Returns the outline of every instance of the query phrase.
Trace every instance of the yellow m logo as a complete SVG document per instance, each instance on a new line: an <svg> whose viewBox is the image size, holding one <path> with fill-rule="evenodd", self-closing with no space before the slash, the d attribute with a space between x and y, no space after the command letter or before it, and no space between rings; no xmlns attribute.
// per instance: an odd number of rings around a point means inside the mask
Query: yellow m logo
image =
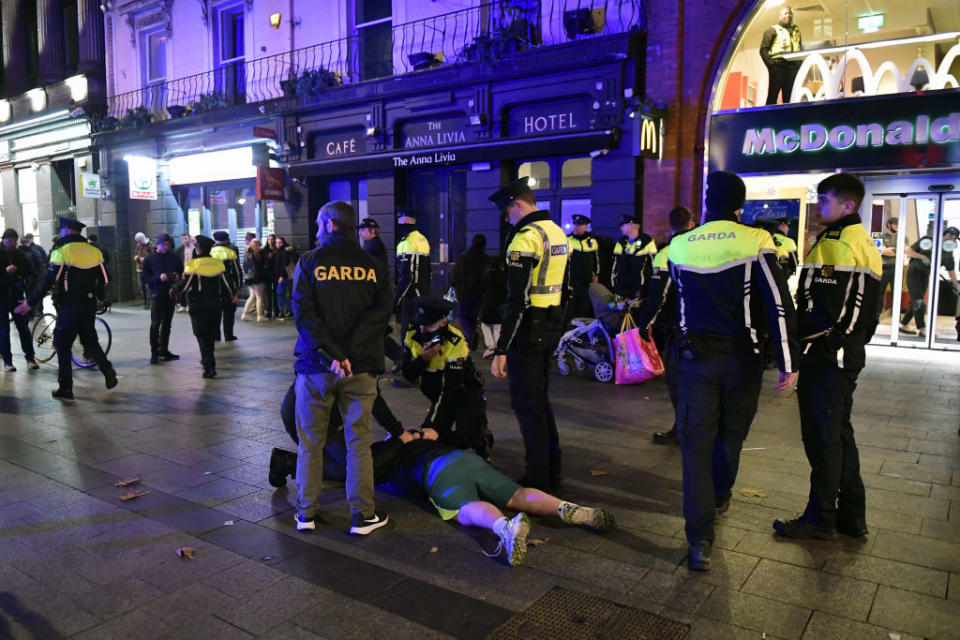
<svg viewBox="0 0 960 640"><path fill-rule="evenodd" d="M659 138L655 121L649 118L642 118L640 142L640 152L648 152L654 155L658 153L658 140Z"/></svg>

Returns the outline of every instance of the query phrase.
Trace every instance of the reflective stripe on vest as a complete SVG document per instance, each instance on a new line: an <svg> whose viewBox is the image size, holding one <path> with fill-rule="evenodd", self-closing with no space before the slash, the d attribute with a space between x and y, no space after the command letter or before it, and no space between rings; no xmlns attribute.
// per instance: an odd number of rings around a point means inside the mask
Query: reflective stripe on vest
<svg viewBox="0 0 960 640"><path fill-rule="evenodd" d="M563 278L569 254L569 247L567 237L557 225L551 222L546 224L539 222L532 222L525 226L531 228L538 234L540 239L538 260L531 273L531 285L529 289L530 306L542 308L560 305L562 294Z"/></svg>

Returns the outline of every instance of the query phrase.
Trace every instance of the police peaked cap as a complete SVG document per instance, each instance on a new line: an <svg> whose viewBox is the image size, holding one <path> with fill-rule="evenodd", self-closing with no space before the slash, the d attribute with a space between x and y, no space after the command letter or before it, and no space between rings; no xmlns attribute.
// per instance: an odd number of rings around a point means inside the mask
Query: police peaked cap
<svg viewBox="0 0 960 640"><path fill-rule="evenodd" d="M714 171L707 176L706 205L707 211L715 213L732 213L742 208L745 201L746 189L745 184L739 176L733 173L724 171Z"/></svg>
<svg viewBox="0 0 960 640"><path fill-rule="evenodd" d="M448 315L454 309L454 304L450 301L440 296L432 295L420 296L414 299L418 312L416 316L412 319L412 323L416 325L432 325Z"/></svg>
<svg viewBox="0 0 960 640"><path fill-rule="evenodd" d="M203 235L196 235L195 238L196 243L202 253L209 253L215 243L213 239L207 236Z"/></svg>
<svg viewBox="0 0 960 640"><path fill-rule="evenodd" d="M521 195L528 192L532 192L529 186L527 177L521 177L498 190L487 199L495 204L500 211L504 211L510 204Z"/></svg>
<svg viewBox="0 0 960 640"><path fill-rule="evenodd" d="M76 231L80 231L87 226L86 225L77 220L61 216L58 221L58 228L60 229L67 228Z"/></svg>
<svg viewBox="0 0 960 640"><path fill-rule="evenodd" d="M418 219L418 212L412 208L406 207L396 207L395 213L395 217L398 219L402 217L409 217L414 219Z"/></svg>
<svg viewBox="0 0 960 640"><path fill-rule="evenodd" d="M368 218L363 218L361 222L358 226L358 228L363 229L379 229L380 225L372 218L366 217Z"/></svg>
<svg viewBox="0 0 960 640"><path fill-rule="evenodd" d="M580 214L576 214L572 216L573 224L578 225L587 225L591 223L591 219L588 217Z"/></svg>
<svg viewBox="0 0 960 640"><path fill-rule="evenodd" d="M620 220L619 225L630 224L640 224L640 220L636 215L630 214L623 214Z"/></svg>
<svg viewBox="0 0 960 640"><path fill-rule="evenodd" d="M222 231L215 231L213 234L213 240L220 242L228 242L230 238L229 237L229 232L220 230Z"/></svg>
<svg viewBox="0 0 960 640"><path fill-rule="evenodd" d="M956 237L960 237L960 229L954 226L949 226L944 231L944 235L952 235Z"/></svg>
<svg viewBox="0 0 960 640"><path fill-rule="evenodd" d="M16 239L18 238L18 234L16 230L12 228L7 228L2 235L2 239L12 238Z"/></svg>

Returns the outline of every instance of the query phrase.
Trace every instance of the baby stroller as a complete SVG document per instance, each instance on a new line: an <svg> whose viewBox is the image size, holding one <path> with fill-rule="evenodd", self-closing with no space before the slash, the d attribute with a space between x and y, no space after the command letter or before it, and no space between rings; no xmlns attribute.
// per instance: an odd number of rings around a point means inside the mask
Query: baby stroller
<svg viewBox="0 0 960 640"><path fill-rule="evenodd" d="M564 333L559 342L556 352L559 371L563 376L570 375L570 365L564 357L569 354L577 371L584 371L589 367L598 381L605 382L613 381L615 356L611 336L601 319L576 318L572 320L574 328Z"/></svg>

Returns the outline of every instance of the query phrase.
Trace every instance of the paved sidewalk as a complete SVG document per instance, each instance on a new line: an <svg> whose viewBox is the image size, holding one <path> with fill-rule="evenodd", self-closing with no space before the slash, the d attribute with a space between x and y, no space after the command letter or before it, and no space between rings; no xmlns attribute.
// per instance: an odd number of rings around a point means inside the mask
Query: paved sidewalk
<svg viewBox="0 0 960 640"><path fill-rule="evenodd" d="M554 376L552 397L561 429L565 470L563 497L585 504L605 504L617 515L619 527L605 536L535 520L531 537L546 541L530 549L525 566L514 568L482 554L496 547L493 535L442 522L427 506L378 490L378 505L392 517L389 527L361 540L345 535L350 519L339 487L325 493L324 524L312 535L294 531L290 490L273 491L266 479L271 447L292 447L278 419L279 402L292 379L292 323L237 323L238 343L217 345L219 379L204 381L185 313L175 317L172 347L183 359L154 366L147 364L148 311L120 305L107 317L115 335L111 357L120 375L119 387L107 392L97 371L76 371L75 403L62 404L49 396L57 381L53 363L0 375L0 638L481 638L558 584L689 624L689 638L959 638L960 619L960 354L872 348L856 394L854 420L867 490L869 535L865 540L779 541L772 536L771 521L796 514L805 504L809 469L802 450L795 395L776 396L770 377L742 459L740 479L734 501L719 530L713 571L697 575L686 571L678 449L650 444L650 434L670 426L670 408L662 382L623 388L582 378ZM522 471L522 445L503 382L487 377L490 424L496 436L495 464L511 476ZM418 426L428 405L419 392L384 385L384 396L405 425ZM115 480L137 475L150 494L125 502ZM192 561L175 555L183 546L195 549Z"/></svg>

